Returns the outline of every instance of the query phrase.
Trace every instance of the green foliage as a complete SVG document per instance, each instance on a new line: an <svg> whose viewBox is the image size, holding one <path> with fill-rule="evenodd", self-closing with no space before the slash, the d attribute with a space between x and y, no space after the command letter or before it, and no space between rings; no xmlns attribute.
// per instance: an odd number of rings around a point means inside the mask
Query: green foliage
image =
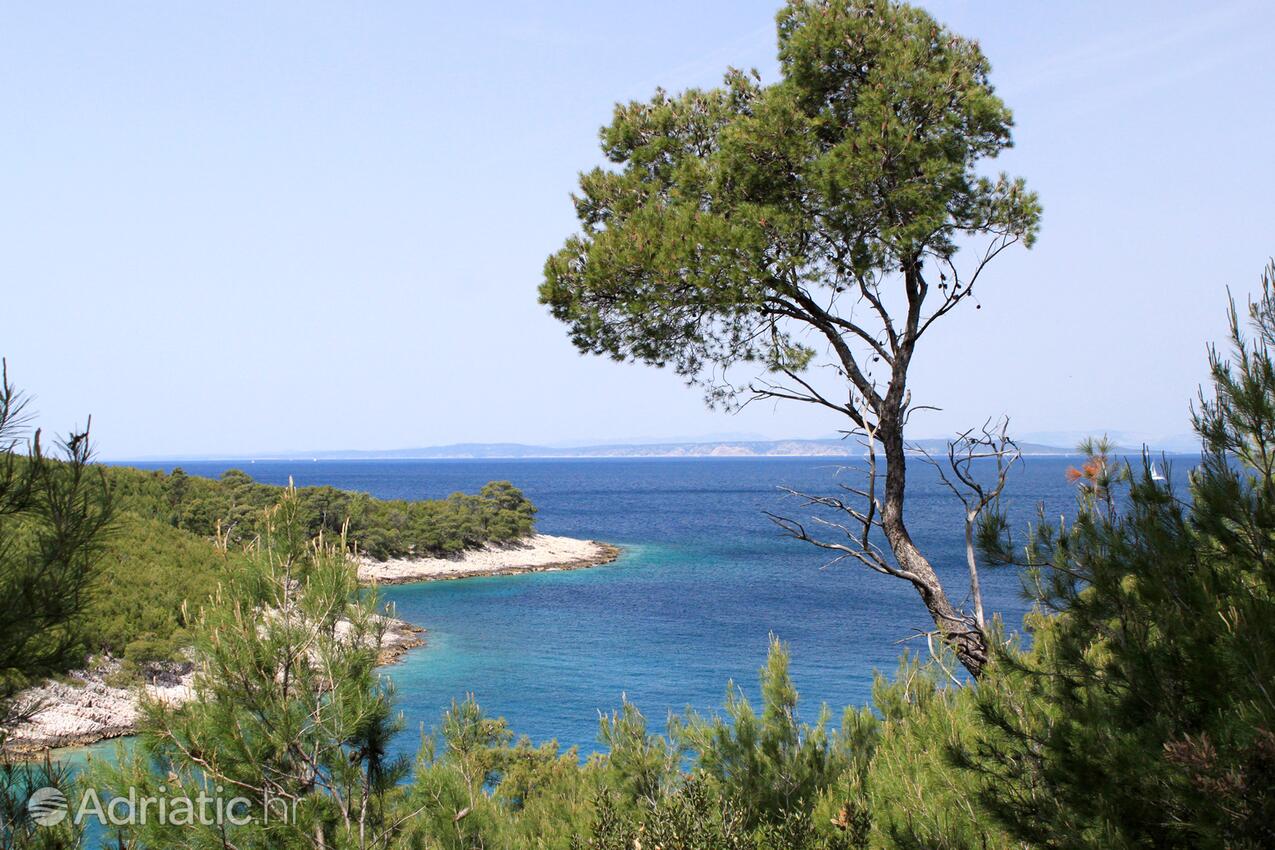
<svg viewBox="0 0 1275 850"><path fill-rule="evenodd" d="M215 592L219 583L245 568L248 559L240 549L222 550L205 540L156 520L122 510L115 533L107 543L101 559L93 593L84 615L84 629L89 638L89 652L114 654L135 663L171 658L191 640L187 630L199 606Z"/></svg>
<svg viewBox="0 0 1275 850"><path fill-rule="evenodd" d="M471 696L450 706L436 735L424 740L408 802L417 814L415 828L435 848L517 847L522 848L567 848L574 832L589 822L593 808L593 768L581 766L577 750L560 751L554 741L535 748L525 737L511 746L512 735L504 721L488 718Z"/></svg>
<svg viewBox="0 0 1275 850"><path fill-rule="evenodd" d="M864 809L864 779L875 748L879 723L870 710L846 711L840 731L829 733L826 707L814 725L799 722L797 693L788 673L788 650L773 640L766 665L761 671L762 709L759 715L732 685L727 692L726 717L705 718L692 712L670 720L671 742L648 733L641 713L627 700L621 710L603 719L601 739L610 751L593 765L599 787L591 830L576 836L574 847L617 848L639 846L678 848L853 848L866 846L869 822ZM678 753L691 759L692 771L683 774L675 760Z"/></svg>
<svg viewBox="0 0 1275 850"><path fill-rule="evenodd" d="M260 520L261 537L245 570L232 576L192 623L196 662L195 699L177 711L160 704L148 705L139 748L131 754L120 751L117 765L102 764L91 779L112 794L134 789L139 796L198 796L210 783L232 789L247 801L248 824L176 824L155 819L124 828L121 845L153 847L292 847L396 847L404 825L391 811L405 794L399 784L410 767L405 760L388 758L387 745L402 723L393 712L393 691L376 671L384 620L375 613L375 597L361 593L343 541L309 540L303 508L294 490L287 490L281 502Z"/></svg>
<svg viewBox="0 0 1275 850"><path fill-rule="evenodd" d="M115 531L101 546L95 576L81 616L82 642L66 663L80 663L83 651L112 654L135 664L172 658L189 642L189 618L221 583L246 570L245 552L262 532L263 516L285 493L285 488L254 483L245 473L230 469L219 480L191 477L178 467L170 474L123 467L101 467L115 503ZM454 494L445 500L389 501L327 487L297 488L294 495L300 531L311 537L322 534L377 557L453 554L491 542L509 542L532 533L535 508L510 482L491 482L474 495Z"/></svg>
<svg viewBox="0 0 1275 850"><path fill-rule="evenodd" d="M620 800L632 806L639 803L654 804L679 778L679 751L665 737L648 733L647 722L638 707L624 698L620 710L600 717L599 741L608 748L608 756L605 762L603 780L608 787L618 792Z"/></svg>
<svg viewBox="0 0 1275 850"><path fill-rule="evenodd" d="M794 811L808 810L823 790L851 763L839 737L828 732L829 711L824 707L815 725L801 724L797 710L798 695L788 672L789 657L786 648L773 638L766 666L761 670L762 712L759 717L747 699L732 685L728 686L725 707L726 717L704 718L693 713L671 725L671 734L683 750L696 755L698 769L708 777L717 791L737 808L747 827L784 822Z"/></svg>
<svg viewBox="0 0 1275 850"><path fill-rule="evenodd" d="M107 484L90 463L91 454L88 430L71 435L60 446L64 461L46 455L38 430L26 441L25 398L8 380L7 366L0 369L0 725L17 718L9 717L12 694L32 681L59 672L83 657L85 637L82 617L115 507Z"/></svg>
<svg viewBox="0 0 1275 850"><path fill-rule="evenodd" d="M0 850L78 850L82 845L80 832L68 819L57 825L40 825L32 819L28 805L37 789L54 788L70 798L74 790L75 783L70 771L46 755L43 761L16 761L0 756Z"/></svg>
<svg viewBox="0 0 1275 850"><path fill-rule="evenodd" d="M327 486L296 488L305 529L311 536L344 534L352 547L376 558L450 555L491 542L511 542L532 533L535 509L516 487L504 480L487 484L475 495L455 493L443 500L384 500ZM231 546L249 543L258 535L261 513L280 499L282 487L256 483L242 470L227 470L219 480L191 477L178 467L170 474L114 466L106 471L125 511L161 521L203 537L222 536Z"/></svg>
<svg viewBox="0 0 1275 850"><path fill-rule="evenodd" d="M996 682L980 683L978 705L986 726L985 740L966 755L967 763L985 777L983 796L990 809L1018 839L1041 846L1100 847L1258 848L1275 844L1275 653L1275 563L1268 544L1275 536L1275 369L1270 345L1275 338L1275 270L1270 267L1248 316L1256 339L1250 340L1232 306L1231 358L1210 353L1214 397L1202 400L1195 420L1205 448L1202 463L1190 476L1189 500L1151 477L1148 459L1139 474L1107 474L1105 453L1095 454L1077 479L1081 509L1069 527L1042 525L1029 552L1043 606L1057 615L1037 618L1032 651L1007 654Z"/></svg>
<svg viewBox="0 0 1275 850"><path fill-rule="evenodd" d="M645 846L686 850L742 850L758 846L739 816L722 803L700 776L692 776L674 790L643 803L637 817L622 815L612 792L604 790L599 800L597 821L588 839L577 837L573 843L573 850L625 850ZM783 845L797 850L800 844Z"/></svg>
<svg viewBox="0 0 1275 850"><path fill-rule="evenodd" d="M729 70L722 87L671 95L659 89L650 101L617 105L612 122L601 131L602 150L617 168L597 168L582 175L575 205L582 230L547 260L539 298L569 327L572 340L582 351L670 366L691 379L717 381L723 368L749 360L775 371L801 371L815 357L805 332L848 336L855 319L822 306L863 285L881 308L895 295L876 288L881 279L905 270L913 287L926 259L946 267L964 237L982 235L1030 244L1038 227L1039 204L1020 179L981 177L977 165L1010 145L1011 116L988 82L989 66L976 42L954 35L920 9L884 0L791 0L777 15L781 80L768 86L742 71ZM965 297L970 281L945 277L936 282L946 308ZM922 300L929 285L922 284L907 295ZM843 362L856 373L862 364Z"/></svg>
<svg viewBox="0 0 1275 850"><path fill-rule="evenodd" d="M915 850L997 850L1018 847L982 808L976 790L979 786L971 774L958 768L953 754L982 740L974 690L955 686L949 676L955 661L945 652L927 664L905 655L892 679L878 675L874 685L874 703L881 717L879 740L861 784L864 796L860 816L868 824L864 831L870 836L866 846ZM996 686L980 680L978 689Z"/></svg>

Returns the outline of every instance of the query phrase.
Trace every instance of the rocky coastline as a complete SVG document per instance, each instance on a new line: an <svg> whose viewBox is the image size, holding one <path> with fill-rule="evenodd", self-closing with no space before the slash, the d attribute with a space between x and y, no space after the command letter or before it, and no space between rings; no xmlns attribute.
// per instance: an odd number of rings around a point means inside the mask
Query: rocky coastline
<svg viewBox="0 0 1275 850"><path fill-rule="evenodd" d="M83 746L105 740L135 734L140 717L143 700L154 700L174 707L182 705L194 697L195 664L189 660L144 665L138 677L126 674L119 659L103 658L85 669L75 671L22 692L14 703L18 713L31 715L8 731L2 748L6 755L22 758L34 757L52 749ZM410 649L423 645L423 629L400 620L387 619L386 630L381 642L379 660L382 665L395 663Z"/></svg>
<svg viewBox="0 0 1275 850"><path fill-rule="evenodd" d="M364 556L359 559L359 580L384 585L549 571L582 569L614 562L622 552L618 547L597 541L541 534L536 534L515 543L486 546L446 558L398 558L381 561Z"/></svg>
<svg viewBox="0 0 1275 850"><path fill-rule="evenodd" d="M135 733L141 717L141 704L150 699L177 707L193 698L194 663L190 660L152 664L133 674L125 673L122 660L103 657L87 667L26 690L18 696L15 706L27 719L5 731L3 753L25 759L52 749L82 746ZM450 558L406 558L377 561L363 556L358 563L359 581L369 584L395 584L548 571L582 569L612 562L620 556L620 548L596 541L537 534L513 544L491 545ZM396 663L408 650L424 644L424 629L401 620L387 619L387 628L380 645L380 664Z"/></svg>

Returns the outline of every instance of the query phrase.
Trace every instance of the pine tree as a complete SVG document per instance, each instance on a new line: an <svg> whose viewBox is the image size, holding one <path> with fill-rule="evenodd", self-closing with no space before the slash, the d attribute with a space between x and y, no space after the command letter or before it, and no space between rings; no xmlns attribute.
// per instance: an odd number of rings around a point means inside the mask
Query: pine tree
<svg viewBox="0 0 1275 850"><path fill-rule="evenodd" d="M88 428L71 434L59 444L63 458L51 457L44 449L38 429L27 439L28 411L25 396L8 381L7 365L0 364L0 745L3 741L3 728L19 720L10 699L18 689L82 661L86 651L80 621L93 589L94 570L113 517L113 500L100 470L93 467Z"/></svg>
<svg viewBox="0 0 1275 850"><path fill-rule="evenodd" d="M1185 494L1151 477L1149 457L1137 471L1096 450L1077 479L1081 507L1073 524L1039 528L1030 549L1041 612L1034 619L1034 645L1029 653L1006 653L976 692L985 723L983 744L966 753L966 764L984 776L984 802L1016 836L1038 847L1258 848L1275 846L1275 533L1275 268L1273 263L1263 277L1261 295L1246 312L1252 338L1231 303L1231 358L1210 351L1212 397L1202 396L1194 416L1204 453Z"/></svg>
<svg viewBox="0 0 1275 850"><path fill-rule="evenodd" d="M780 79L764 86L758 74L729 69L720 88L655 93L649 101L619 104L600 139L612 167L583 173L575 203L581 229L547 260L540 296L582 352L668 367L705 389L709 403L736 406L758 399L801 401L831 412L870 447L869 481L839 499L818 501L846 532L819 539L796 519L780 522L793 536L914 587L941 637L976 678L987 656L986 634L974 614L964 611L909 532L905 514L907 463L904 430L917 402L908 384L911 365L932 325L974 298L975 283L991 260L1015 243L1033 244L1041 205L1022 179L986 176L987 162L1011 145L1012 116L989 82L990 65L976 42L953 33L920 9L891 0L789 0L776 15ZM966 245L978 245L972 256L959 254Z"/></svg>
<svg viewBox="0 0 1275 850"><path fill-rule="evenodd" d="M151 822L124 828L119 840L128 846L210 848L394 848L407 820L397 808L404 794L399 785L410 768L406 760L389 756L388 744L401 725L393 710L393 691L376 670L385 620L375 612L375 596L360 594L344 540L310 539L296 491L289 487L279 504L266 513L250 569L234 576L197 616L193 654L196 665L195 699L179 709L149 704L139 748L130 755L120 750L118 766L102 765L91 782L117 794L133 787L138 796L196 799L201 792L246 800L233 813L243 824L182 824Z"/></svg>

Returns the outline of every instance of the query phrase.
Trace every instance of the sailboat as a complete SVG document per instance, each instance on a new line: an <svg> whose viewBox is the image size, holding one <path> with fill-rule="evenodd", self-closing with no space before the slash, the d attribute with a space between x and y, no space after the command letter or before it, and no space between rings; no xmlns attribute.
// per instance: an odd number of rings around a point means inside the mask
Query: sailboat
<svg viewBox="0 0 1275 850"><path fill-rule="evenodd" d="M1150 469L1150 475L1152 480L1158 482L1167 480L1166 478L1158 469L1154 461L1152 461Z"/></svg>

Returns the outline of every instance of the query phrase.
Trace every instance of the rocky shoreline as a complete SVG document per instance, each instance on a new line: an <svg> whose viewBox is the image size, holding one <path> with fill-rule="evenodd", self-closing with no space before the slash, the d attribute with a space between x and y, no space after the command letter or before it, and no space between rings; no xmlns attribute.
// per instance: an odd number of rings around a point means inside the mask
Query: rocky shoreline
<svg viewBox="0 0 1275 850"><path fill-rule="evenodd" d="M359 580L384 585L549 571L582 569L614 562L622 552L618 547L597 541L540 534L536 534L514 544L491 545L447 558L403 558L380 561L365 557L359 560Z"/></svg>
<svg viewBox="0 0 1275 850"><path fill-rule="evenodd" d="M33 711L29 719L9 730L3 746L3 753L23 758L35 756L51 749L80 746L134 734L140 718L143 698L178 706L193 698L194 662L188 661L149 665L139 679L127 680L121 660L106 658L83 670L78 670L25 691L17 698L17 709ZM548 571L581 569L613 562L622 553L618 547L596 541L537 534L513 544L483 547L452 558L413 558L378 561L365 557L358 559L359 580L367 584L393 584ZM423 645L423 628L390 618L380 648L380 664L396 663L408 650Z"/></svg>
<svg viewBox="0 0 1275 850"><path fill-rule="evenodd" d="M195 664L191 661L170 662L148 665L142 670L142 681L125 682L122 661L107 657L87 669L74 671L63 677L24 691L17 699L16 707L20 712L34 710L29 719L9 730L3 749L5 754L23 758L37 756L51 749L82 746L135 733L140 720L142 699L154 700L176 707L192 699ZM395 663L410 649L423 645L423 629L400 620L389 619L381 642L379 660L382 665Z"/></svg>

